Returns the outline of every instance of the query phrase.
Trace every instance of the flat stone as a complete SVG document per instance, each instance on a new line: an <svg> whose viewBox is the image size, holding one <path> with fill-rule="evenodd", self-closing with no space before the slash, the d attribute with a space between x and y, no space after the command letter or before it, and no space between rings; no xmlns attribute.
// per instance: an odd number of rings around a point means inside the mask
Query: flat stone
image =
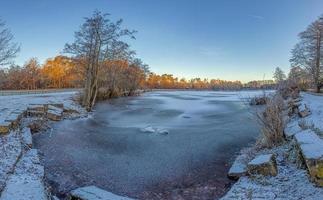
<svg viewBox="0 0 323 200"><path fill-rule="evenodd" d="M48 108L50 106L62 109L64 109L64 104L62 103L48 103L50 104L46 104Z"/></svg>
<svg viewBox="0 0 323 200"><path fill-rule="evenodd" d="M310 109L308 108L306 104L301 104L303 105L300 105L298 109L299 111L298 113L299 117L304 118L310 115L311 113Z"/></svg>
<svg viewBox="0 0 323 200"><path fill-rule="evenodd" d="M323 186L323 142L322 140L316 133L311 130L305 130L295 135L295 139L298 147L304 160L312 181L316 183L319 186Z"/></svg>
<svg viewBox="0 0 323 200"><path fill-rule="evenodd" d="M34 111L45 112L46 109L44 105L40 104L30 104L27 109L29 111Z"/></svg>
<svg viewBox="0 0 323 200"><path fill-rule="evenodd" d="M47 118L53 121L60 121L62 119L63 109L55 107L50 105L48 108L47 113Z"/></svg>
<svg viewBox="0 0 323 200"><path fill-rule="evenodd" d="M235 160L233 164L229 170L228 175L228 177L235 180L240 178L241 177L246 175L247 173L247 166L243 161L246 156L243 154L244 155L239 155Z"/></svg>
<svg viewBox="0 0 323 200"><path fill-rule="evenodd" d="M23 143L30 148L32 148L32 136L30 128L26 127L21 130L22 140Z"/></svg>
<svg viewBox="0 0 323 200"><path fill-rule="evenodd" d="M80 112L72 108L64 106L63 112L70 114L80 114Z"/></svg>
<svg viewBox="0 0 323 200"><path fill-rule="evenodd" d="M70 192L70 194L71 200L134 200L132 199L127 197L119 196L110 192L106 191L95 186L89 186L85 187L79 188Z"/></svg>
<svg viewBox="0 0 323 200"><path fill-rule="evenodd" d="M32 110L28 110L27 112L28 116L33 117L41 117L45 116L45 112L44 111Z"/></svg>
<svg viewBox="0 0 323 200"><path fill-rule="evenodd" d="M54 110L63 112L63 108L56 106L52 105L48 105L47 108L49 110Z"/></svg>
<svg viewBox="0 0 323 200"><path fill-rule="evenodd" d="M276 176L278 172L277 171L277 166L275 158L276 157L272 154L265 154L263 155L259 155L249 162L247 166L248 172L248 174L260 174L266 176Z"/></svg>
<svg viewBox="0 0 323 200"><path fill-rule="evenodd" d="M292 139L294 135L302 131L301 127L299 126L298 121L297 122L296 120L292 122L287 124L287 125L284 130L284 134L287 139Z"/></svg>
<svg viewBox="0 0 323 200"><path fill-rule="evenodd" d="M32 133L36 133L40 131L44 128L45 121L40 119L36 119L38 120L35 120L31 122L30 123L28 126L30 129Z"/></svg>

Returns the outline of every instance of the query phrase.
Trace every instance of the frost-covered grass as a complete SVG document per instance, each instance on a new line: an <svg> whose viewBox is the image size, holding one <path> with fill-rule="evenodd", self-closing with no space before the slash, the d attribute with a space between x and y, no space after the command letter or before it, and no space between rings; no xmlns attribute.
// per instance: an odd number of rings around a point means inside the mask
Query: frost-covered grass
<svg viewBox="0 0 323 200"><path fill-rule="evenodd" d="M322 137L323 135L323 96L308 94L306 93L302 95L303 99L303 101L302 102L307 105L307 106L311 111L312 114L308 116L304 119L304 123L305 123L309 126L313 126L313 130Z"/></svg>
<svg viewBox="0 0 323 200"><path fill-rule="evenodd" d="M53 93L41 94L36 94L18 95L4 96L0 96L0 123L4 121L8 118L10 117L11 113L18 111L18 112L23 111L27 109L28 105L33 104L37 104L64 103L64 107L71 108L75 110L81 110L79 106L73 99L78 92L76 91L70 91L68 92Z"/></svg>
<svg viewBox="0 0 323 200"><path fill-rule="evenodd" d="M298 151L295 147L294 140L289 141L282 145L271 149L256 150L254 154L259 155L263 154L274 153L276 156L278 171L278 175L274 177L254 176L246 176L242 177L234 184L230 190L221 200L252 199L264 199L268 200L275 199L294 200L298 199L311 200L323 199L323 188L317 186L311 181L306 169L301 167L299 157ZM302 105L306 104L311 111L312 114L302 119L298 118L297 116L292 118L285 129L285 135L290 139L296 134L300 137L304 137L304 140L314 140L309 138L315 137L314 141L321 142L318 137L314 133L318 134L322 133L323 127L323 96L317 96L309 94L302 94ZM308 145L310 151L315 155L318 153L321 155L321 149L315 149L313 145Z"/></svg>
<svg viewBox="0 0 323 200"><path fill-rule="evenodd" d="M245 176L240 178L239 181L234 184L231 189L221 200L234 200L257 199L261 199L272 200L277 199L292 200L301 199L312 200L323 199L323 189L315 186L309 179L306 169L299 169L295 160L287 156L292 148L293 148L291 144L285 144L285 145L269 150L267 149L256 153L259 154L268 153L272 153L276 154L276 159L278 167L278 175L274 177L267 177L259 176L249 177Z"/></svg>
<svg viewBox="0 0 323 200"><path fill-rule="evenodd" d="M31 149L32 145L32 137L29 129L26 129L26 124L22 123L20 128L17 127L15 130L11 130L9 134L5 135L0 135L0 200L32 200L37 199L42 200L48 199L43 181L44 175L44 168L39 161L37 150ZM0 123L4 124L6 120L11 120L15 121L19 115L26 111L28 106L39 104L64 104L65 108L84 112L84 110L73 100L78 92L76 90L67 92L40 94L32 94L18 95L0 96Z"/></svg>
<svg viewBox="0 0 323 200"><path fill-rule="evenodd" d="M0 137L0 191L4 188L5 184L6 181L9 175L13 170L16 163L18 159L21 155L22 153L22 149L20 139L17 133L13 132L8 135Z"/></svg>
<svg viewBox="0 0 323 200"><path fill-rule="evenodd" d="M43 181L44 173L44 167L40 163L38 156L37 150L33 149L27 151L24 155L19 161L16 166L13 174L11 175L6 183L6 188L2 191L0 199L3 200L48 200L47 196Z"/></svg>

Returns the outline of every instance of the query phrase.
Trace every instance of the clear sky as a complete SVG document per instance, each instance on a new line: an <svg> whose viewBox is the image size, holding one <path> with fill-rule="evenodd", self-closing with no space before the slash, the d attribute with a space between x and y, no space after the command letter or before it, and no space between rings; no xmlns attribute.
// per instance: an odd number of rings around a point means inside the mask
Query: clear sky
<svg viewBox="0 0 323 200"><path fill-rule="evenodd" d="M290 67L289 63L290 51L297 40L297 34L305 29L307 25L323 13L323 0L50 0L0 0L0 16L7 24L15 36L15 40L21 44L21 51L16 60L16 64L22 64L31 57L36 57L43 63L48 57L53 57L61 52L65 43L73 41L73 35L83 21L83 17L90 16L95 9L109 13L113 19L123 18L125 26L138 31L137 39L130 44L137 51L138 57L142 58L150 67L152 71L160 74L165 73L171 73L176 76L189 78L196 77L246 81L254 79L271 79L274 68L278 66L287 72Z"/></svg>

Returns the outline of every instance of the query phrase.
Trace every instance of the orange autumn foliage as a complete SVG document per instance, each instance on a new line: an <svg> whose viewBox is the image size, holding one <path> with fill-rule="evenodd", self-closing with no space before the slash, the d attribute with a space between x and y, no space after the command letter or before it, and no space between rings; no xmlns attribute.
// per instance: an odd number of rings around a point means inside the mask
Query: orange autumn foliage
<svg viewBox="0 0 323 200"><path fill-rule="evenodd" d="M69 58L64 56L58 56L52 59L48 59L44 65L41 70L41 73L45 83L47 84L45 88L71 88L81 84L81 80L82 80L81 74L77 68L76 62Z"/></svg>

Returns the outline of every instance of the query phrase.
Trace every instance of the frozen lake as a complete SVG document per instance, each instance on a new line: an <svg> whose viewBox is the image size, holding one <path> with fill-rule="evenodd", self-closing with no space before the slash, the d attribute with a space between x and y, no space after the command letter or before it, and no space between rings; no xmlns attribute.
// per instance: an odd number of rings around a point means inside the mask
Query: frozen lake
<svg viewBox="0 0 323 200"><path fill-rule="evenodd" d="M53 125L53 130L47 133L34 136L36 146L41 151L46 170L46 177L51 184L55 192L62 194L76 187L93 184L120 195L146 199L176 199L180 197L191 199L192 195L205 195L203 199L216 198L223 194L230 182L226 176L230 162L239 150L255 140L259 133L256 121L250 113L250 107L244 103L243 98L253 96L260 91L230 92L198 91L157 91L146 93L141 96L115 99L97 104L95 111L91 117L84 119L62 121Z"/></svg>

